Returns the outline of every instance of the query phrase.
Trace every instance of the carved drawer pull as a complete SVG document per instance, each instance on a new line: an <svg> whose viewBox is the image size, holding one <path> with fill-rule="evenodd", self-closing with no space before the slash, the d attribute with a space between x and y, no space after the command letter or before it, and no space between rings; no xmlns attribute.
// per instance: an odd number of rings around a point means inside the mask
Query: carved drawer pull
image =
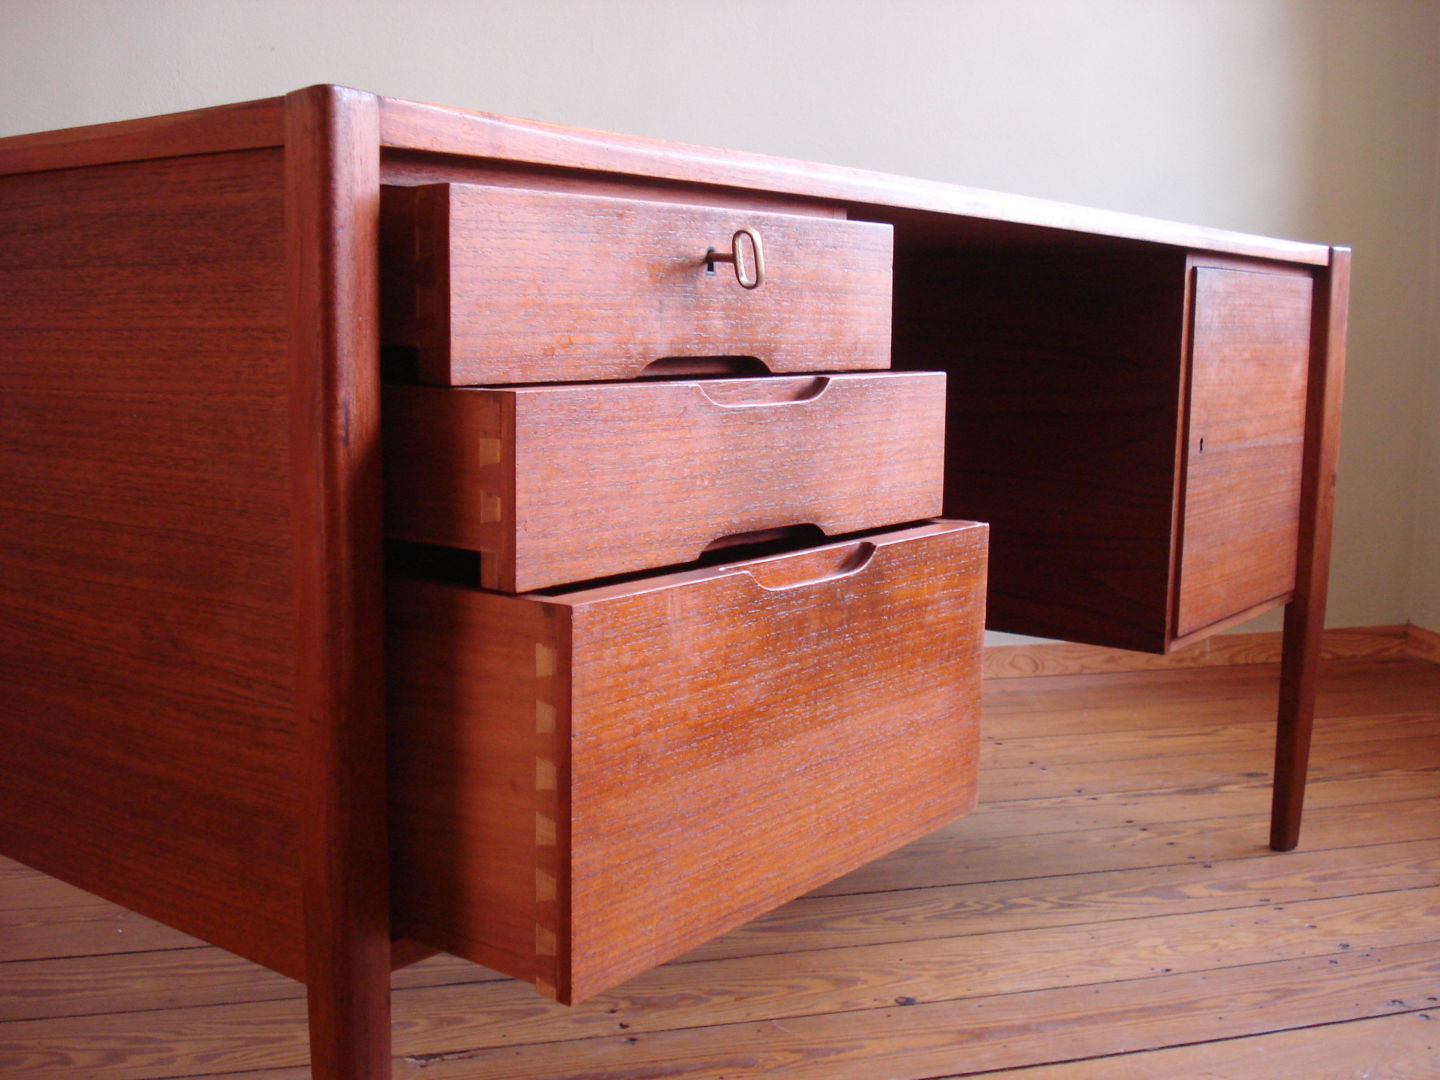
<svg viewBox="0 0 1440 1080"><path fill-rule="evenodd" d="M808 553L801 553L792 558L754 564L743 568L742 572L746 574L762 589L768 592L780 592L813 587L858 574L868 566L877 553L877 545L869 541L861 541L851 547L823 549Z"/></svg>
<svg viewBox="0 0 1440 1080"><path fill-rule="evenodd" d="M738 229L732 236L732 250L727 253L719 253L713 248L707 250L705 260L707 271L713 272L715 263L730 263L734 265L736 278L741 287L747 289L756 289L765 282L765 267L762 240L757 230L749 226ZM747 272L745 261L741 255L741 237L748 237L753 254L753 273Z"/></svg>

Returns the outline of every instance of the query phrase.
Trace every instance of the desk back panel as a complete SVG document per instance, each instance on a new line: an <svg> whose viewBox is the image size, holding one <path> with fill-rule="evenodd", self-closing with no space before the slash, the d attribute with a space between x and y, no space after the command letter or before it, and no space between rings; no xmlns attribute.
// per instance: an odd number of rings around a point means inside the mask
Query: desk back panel
<svg viewBox="0 0 1440 1080"><path fill-rule="evenodd" d="M1181 401L1180 365L1184 304L1184 252L1148 246L1110 251L897 254L894 363L897 368L944 368L948 385L945 513L992 524L987 625L995 629L1151 651L1164 651L1177 489L1176 457Z"/></svg>

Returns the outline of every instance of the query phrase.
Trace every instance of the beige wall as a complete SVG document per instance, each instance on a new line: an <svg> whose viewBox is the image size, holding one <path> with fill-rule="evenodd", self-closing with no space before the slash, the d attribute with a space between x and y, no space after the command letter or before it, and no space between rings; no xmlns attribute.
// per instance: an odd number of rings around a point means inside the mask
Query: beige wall
<svg viewBox="0 0 1440 1080"><path fill-rule="evenodd" d="M941 0L409 0L3 0L0 4L0 134L88 123L276 94L314 82L341 82L378 92L567 123L806 157L1274 235L1352 244L1356 250L1353 328L1330 622L1340 626L1415 621L1440 629L1440 377L1437 373L1436 158L1440 101L1440 5L1430 0Z"/></svg>
<svg viewBox="0 0 1440 1080"><path fill-rule="evenodd" d="M1410 622L1440 632L1440 145L1437 145L1432 165L1432 207L1430 219L1431 250L1432 254L1428 284L1430 337L1422 353L1423 372L1421 389L1417 398L1423 420L1420 431L1415 476L1415 505L1413 567L1410 601ZM1440 102L1440 64L1436 64L1434 97ZM1440 130L1440 119L1431 128Z"/></svg>

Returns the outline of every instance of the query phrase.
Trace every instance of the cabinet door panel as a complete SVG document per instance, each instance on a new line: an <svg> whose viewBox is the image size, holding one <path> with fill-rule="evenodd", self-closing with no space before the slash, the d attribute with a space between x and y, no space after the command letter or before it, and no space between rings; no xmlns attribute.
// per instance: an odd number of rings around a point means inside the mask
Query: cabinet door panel
<svg viewBox="0 0 1440 1080"><path fill-rule="evenodd" d="M1175 634L1180 637L1292 591L1294 585L1312 283L1309 276L1200 266L1195 271L1190 383L1190 413L1185 451L1183 524Z"/></svg>

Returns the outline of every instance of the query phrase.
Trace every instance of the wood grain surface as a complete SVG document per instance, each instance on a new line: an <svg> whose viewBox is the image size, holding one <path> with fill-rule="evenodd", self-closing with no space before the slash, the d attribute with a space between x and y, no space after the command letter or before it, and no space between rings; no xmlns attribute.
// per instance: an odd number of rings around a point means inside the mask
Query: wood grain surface
<svg viewBox="0 0 1440 1080"><path fill-rule="evenodd" d="M909 254L902 245L897 261L896 367L946 369L948 376L946 513L992 523L990 626L994 629L1154 653L1183 648L1288 597L1294 582L1305 378L1310 358L1310 271L1160 250L1117 254ZM1194 348L1189 348L1190 265L1196 266Z"/></svg>
<svg viewBox="0 0 1440 1080"><path fill-rule="evenodd" d="M1282 655L1282 633L1266 632L1221 634L1205 638L1193 647L1169 654L1151 654L1064 642L987 646L983 656L983 671L986 679L1047 675L1153 670L1181 667L1222 667L1234 665L1279 663ZM1325 630L1322 647L1323 659L1399 660L1411 655L1429 659L1412 643L1414 627L1395 625L1367 627L1336 627Z"/></svg>
<svg viewBox="0 0 1440 1080"><path fill-rule="evenodd" d="M1259 272L1206 265L1194 266L1193 303L1185 445L1181 468L1183 499L1175 619L1175 636L1190 635L1239 611L1290 593L1294 587L1300 513L1301 462L1305 430L1305 401L1310 352L1311 275L1301 270Z"/></svg>
<svg viewBox="0 0 1440 1080"><path fill-rule="evenodd" d="M992 533L988 626L994 629L1128 649L1163 652L1167 641L1181 384L1179 368L1184 295L1184 254L1161 249L1115 255L909 255L901 250L896 267L895 367L947 370L946 514L990 522Z"/></svg>
<svg viewBox="0 0 1440 1080"><path fill-rule="evenodd" d="M581 1000L939 825L973 806L975 713L985 529L968 523L941 523L877 535L865 541L547 597L512 597L423 582L392 582L391 695L397 910L405 934L529 979L560 1000Z"/></svg>
<svg viewBox="0 0 1440 1080"><path fill-rule="evenodd" d="M1349 1024L1304 1031L1278 1031L1246 1038L1149 1051L1127 1058L1126 1080L1165 1080L1182 1075L1224 1076L1227 1080L1272 1080L1276 1077L1304 1076L1318 1080L1360 1080L1381 1075L1399 1080L1423 1080L1440 1069L1440 1041L1434 1030L1435 1013L1414 1012L1368 1017ZM1005 1080L1109 1080L1115 1075L1109 1063L1090 1062L1009 1070L992 1074Z"/></svg>
<svg viewBox="0 0 1440 1080"><path fill-rule="evenodd" d="M1323 265L1330 259L1327 247L1164 221L902 176L637 136L612 133L383 97L380 132L384 146L393 151L440 153L506 162L575 174L630 175L687 185L745 189L824 200L852 207L853 214L885 221L918 220L931 229L956 229L956 235L1053 248L1097 237Z"/></svg>
<svg viewBox="0 0 1440 1080"><path fill-rule="evenodd" d="M770 211L845 220L847 214L843 206L806 197L719 186L699 186L638 174L607 174L531 165L522 162L386 149L381 158L382 199L400 195L386 188L444 183L461 183L678 203Z"/></svg>
<svg viewBox="0 0 1440 1080"><path fill-rule="evenodd" d="M392 887L395 928L401 934L438 943L479 962L532 982L538 977L534 952L536 891L537 739L557 731L566 696L563 684L543 700L538 696L537 651L542 641L556 642L565 613L513 598L476 591L464 595L448 587L392 580L389 624L390 768ZM558 653L546 669L558 677L567 669ZM464 945L448 939L463 933Z"/></svg>
<svg viewBox="0 0 1440 1080"><path fill-rule="evenodd" d="M414 295L414 322L397 318L384 331L387 344L419 346L419 375L424 382L452 385L634 378L657 360L723 357L752 357L772 372L879 369L889 367L892 230L884 225L752 210L460 184L435 184L391 192L386 210L410 216L410 228L384 232L403 241L385 252L388 292ZM731 267L719 263L707 270L707 251L730 252L735 231L753 227L762 237L766 278L756 289L741 288ZM385 305L387 313L404 310L398 299Z"/></svg>
<svg viewBox="0 0 1440 1080"><path fill-rule="evenodd" d="M936 373L877 373L750 379L642 382L487 389L390 386L385 395L386 529L391 537L481 551L481 584L513 592L692 561L718 540L805 524L836 535L933 517L940 511L944 438L944 375Z"/></svg>
<svg viewBox="0 0 1440 1080"><path fill-rule="evenodd" d="M1409 655L1435 663L1440 663L1440 632L1410 623L1406 628L1406 645Z"/></svg>
<svg viewBox="0 0 1440 1080"><path fill-rule="evenodd" d="M234 151L279 147L284 141L283 100L277 97L158 116L0 138L0 174L8 175Z"/></svg>
<svg viewBox="0 0 1440 1080"><path fill-rule="evenodd" d="M377 103L371 95L314 87L286 98L287 315L294 524L293 574L298 621L296 712L300 734L301 863L305 927L305 964L314 1080L377 1080L389 1072L390 1031L388 982L391 965L386 840L381 494L377 250L379 210Z"/></svg>
<svg viewBox="0 0 1440 1080"><path fill-rule="evenodd" d="M1434 1027L1440 912L1434 893L1440 846L1440 774L1432 737L1406 738L1407 720L1370 714L1369 701L1435 723L1440 666L1403 660L1327 663L1320 680L1312 803L1303 850L1278 858L1260 842L1267 796L1255 782L1175 782L1184 770L1161 767L1147 790L1064 792L1070 766L1110 758L1119 771L1186 755L1201 738L1239 771L1266 767L1262 733L1273 704L1274 665L1003 680L986 688L986 760L1026 745L1036 764L1017 763L1053 794L982 803L977 812L624 985L570 1009L538 1001L530 987L445 956L395 975L396 1077L620 1080L640 1076L744 1080L759 1076L915 1080L1053 1067L1052 1075L1124 1076L1131 1062L1172 1061L1170 1076L1219 1065L1243 1077L1329 1076L1314 1059L1280 1057L1282 1071L1267 1073L1247 1058L1258 1039L1310 1041L1347 1068L1363 1058L1373 1074L1406 1076L1407 1061L1430 1067L1423 1040L1372 1038L1370 1025L1389 1018ZM10 890L32 871L0 863L0 1067L17 1080L150 1080L228 1075L246 1080L307 1080L304 1005L298 985L182 939L164 953L65 954L68 919L48 928L41 912L26 917L25 942L53 941L55 960L8 962ZM92 919L128 926L126 912L91 899ZM1348 755L1357 742L1377 751L1374 768ZM58 895L41 881L16 894L22 900ZM1361 768L1340 775L1332 749ZM1246 725L1213 726L1229 709ZM1121 764L1147 738L1145 758Z"/></svg>
<svg viewBox="0 0 1440 1080"><path fill-rule="evenodd" d="M520 122L315 87L284 99L0 141L0 625L0 851L159 919L135 929L167 958L147 973L81 899L22 886L8 911L28 935L53 910L69 944L0 963L15 988L0 1014L0 1072L46 1076L300 1075L308 1046L316 1080L390 1075L380 592L379 260L394 264L388 317L431 381L879 369L890 363L890 244L900 258L894 348L899 367L951 370L948 513L988 499L1007 535L998 611L1018 629L1163 652L1282 598L1275 558L1176 568L1224 531L1176 516L1184 486L1208 491L1184 422L1187 251L1292 261L1299 269L1218 257L1199 286L1198 338L1237 278L1315 279L1293 596L1286 620L1273 844L1294 846L1318 687L1349 253L864 173ZM873 1076L879 1060L925 1075L1034 1066L1056 1031L1090 1036L1088 977L1135 996L1103 1021L1129 1026L1118 1053L1263 1031L1215 1021L1221 990L1310 1025L1379 1023L1434 980L1435 889L1412 882L1431 863L1404 844L1433 837L1432 721L1407 698L1419 675L1369 684L1368 719L1339 741L1318 732L1316 839L1334 849L1377 846L1333 889L1314 866L1287 882L1238 869L1215 886L1248 896L1239 917L1192 888L1137 941L1132 904L1176 890L1155 868L1258 857L1249 818L1266 785L1256 723L1221 715L1254 687L1225 680L1182 707L1162 672L1113 675L1114 701L1058 721L1112 732L1138 701L1160 719L1158 740L1134 731L1100 751L1072 731L992 746L983 796L1008 809L960 845L945 827L877 864L865 863L974 802L973 704L984 528L921 533L559 595L512 597L420 584L397 609L397 911L403 928L516 971L559 1000L597 996L569 1014L490 972L435 956L394 977L417 1011L398 1015L402 1064L433 1075L590 1076L607 1063L672 1076L731 1076L752 1064L820 1077ZM863 901L819 915L821 938L858 921L868 932L832 949L801 933L783 968L721 946L596 993L817 883L820 903L866 892L965 888L986 865L1007 882L1085 873L1072 891L998 889L985 903L1101 911L1093 935L1020 922L967 940L935 933L934 909L916 908L914 936L889 936ZM750 292L704 258L745 224L764 235L770 281ZM1243 404L1229 350L1267 337L1283 296L1221 333L1218 401ZM1212 517L1264 549L1280 515L1228 501ZM380 240L382 149L399 183L453 182L391 194L394 210L427 205ZM1010 679L997 707L1023 728L1053 722L1014 708L1034 682ZM202 938L309 983L305 991L219 955ZM922 1018L980 1048L959 1064ZM1267 452L1252 485L1290 497ZM963 894L934 894L968 922L977 914ZM1356 992L1315 975L1334 965L1354 975ZM419 269L415 240L445 256ZM714 1035L686 1050L685 1025ZM1237 439L1275 435L1243 421Z"/></svg>
<svg viewBox="0 0 1440 1080"><path fill-rule="evenodd" d="M0 851L293 976L301 972L298 753L294 714L296 628L291 576L290 438L285 350L283 175L278 149L24 174L0 179L0 230L6 254L0 272L0 623Z"/></svg>
<svg viewBox="0 0 1440 1080"><path fill-rule="evenodd" d="M1286 609L1284 654L1281 670L1270 844L1277 850L1292 850L1298 843L1317 690L1317 675L1327 603L1346 353L1352 254L1348 248L1334 247L1330 265L1318 279L1312 312L1311 362L1305 404L1307 436L1303 452L1295 596Z"/></svg>

